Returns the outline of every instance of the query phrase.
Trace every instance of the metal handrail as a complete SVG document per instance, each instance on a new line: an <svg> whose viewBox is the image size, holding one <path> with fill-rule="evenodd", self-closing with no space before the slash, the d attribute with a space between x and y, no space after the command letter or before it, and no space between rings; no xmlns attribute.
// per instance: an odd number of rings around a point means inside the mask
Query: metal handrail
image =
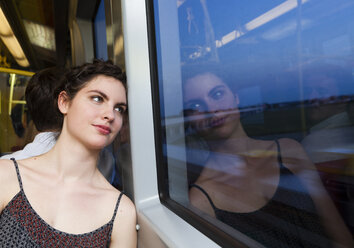
<svg viewBox="0 0 354 248"><path fill-rule="evenodd" d="M20 70L16 69L8 68L0 67L0 72L8 73L11 74L15 74L27 76L31 76L35 73L33 72Z"/></svg>
<svg viewBox="0 0 354 248"><path fill-rule="evenodd" d="M25 71L16 69L6 68L0 67L0 72L2 72L10 74L10 86L9 105L9 115L11 115L12 104L16 103L19 104L26 104L26 101L24 100L13 100L13 93L16 80L16 75L22 75L31 77L34 73L34 72ZM0 108L0 112L1 114L1 110Z"/></svg>

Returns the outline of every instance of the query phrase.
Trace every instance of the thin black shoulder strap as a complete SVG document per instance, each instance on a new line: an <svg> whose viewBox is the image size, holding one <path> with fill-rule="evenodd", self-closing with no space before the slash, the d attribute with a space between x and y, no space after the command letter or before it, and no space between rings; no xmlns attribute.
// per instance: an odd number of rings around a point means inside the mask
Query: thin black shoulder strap
<svg viewBox="0 0 354 248"><path fill-rule="evenodd" d="M121 199L124 193L122 192L121 192L116 203L116 204L113 215L111 221L112 222L114 222L114 220L116 216L120 202Z"/></svg>
<svg viewBox="0 0 354 248"><path fill-rule="evenodd" d="M117 212L120 202L121 198L122 197L124 193L122 192L121 192L116 203L115 209L111 220L110 219L110 223L109 221L111 227L110 228L109 234L108 235L109 241L110 243L111 239L113 229L113 225Z"/></svg>
<svg viewBox="0 0 354 248"><path fill-rule="evenodd" d="M206 196L214 211L217 210L217 209L211 199L207 192L201 187L199 185L195 184L191 184L190 187L190 188L194 187L198 189Z"/></svg>
<svg viewBox="0 0 354 248"><path fill-rule="evenodd" d="M277 146L277 156L278 162L281 166L283 163L282 164L281 152L280 145L278 140L276 138L275 142Z"/></svg>
<svg viewBox="0 0 354 248"><path fill-rule="evenodd" d="M12 162L13 161L16 171L19 184L21 192L22 191L23 191L22 179L21 178L17 162L15 159L16 158L11 158Z"/></svg>

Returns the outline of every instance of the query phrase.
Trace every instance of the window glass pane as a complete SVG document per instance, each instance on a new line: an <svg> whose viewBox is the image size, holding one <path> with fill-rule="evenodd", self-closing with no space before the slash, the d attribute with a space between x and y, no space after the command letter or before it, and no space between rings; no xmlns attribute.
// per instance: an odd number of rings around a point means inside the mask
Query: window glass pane
<svg viewBox="0 0 354 248"><path fill-rule="evenodd" d="M267 1L209 0L184 0L170 1L154 0L157 67L161 121L162 151L166 164L160 166L167 170L166 177L161 185L167 191L170 198L211 223L224 232L247 244L254 241L269 247L291 246L326 247L337 242L351 247L354 224L354 32L354 2L350 0L271 0Z"/></svg>
<svg viewBox="0 0 354 248"><path fill-rule="evenodd" d="M105 1L101 0L98 8L96 16L94 19L94 24L95 44L95 57L99 59L107 60L108 58L107 48L106 27L105 13L104 2Z"/></svg>

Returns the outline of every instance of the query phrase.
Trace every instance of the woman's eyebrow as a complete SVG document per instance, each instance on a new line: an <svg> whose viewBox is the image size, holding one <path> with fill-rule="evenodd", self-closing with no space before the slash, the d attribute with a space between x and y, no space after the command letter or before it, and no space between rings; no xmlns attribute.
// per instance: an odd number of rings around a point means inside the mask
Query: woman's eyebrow
<svg viewBox="0 0 354 248"><path fill-rule="evenodd" d="M88 93L95 93L100 94L103 98L107 100L108 98L108 96L104 93L102 91L96 90L89 90Z"/></svg>
<svg viewBox="0 0 354 248"><path fill-rule="evenodd" d="M100 95L106 100L110 99L109 98L105 93L99 90L89 90L88 93L96 93ZM119 102L115 105L118 106L123 106L127 107L127 103L123 102Z"/></svg>
<svg viewBox="0 0 354 248"><path fill-rule="evenodd" d="M197 99L192 99L190 100L189 100L183 103L184 106L189 106L187 105L193 104L197 102L199 102L199 100Z"/></svg>
<svg viewBox="0 0 354 248"><path fill-rule="evenodd" d="M220 89L224 89L226 87L223 85L219 85L210 90L210 92L208 94L209 96L215 92L216 91Z"/></svg>
<svg viewBox="0 0 354 248"><path fill-rule="evenodd" d="M123 102L120 102L115 105L117 106L123 106L127 107L127 104Z"/></svg>

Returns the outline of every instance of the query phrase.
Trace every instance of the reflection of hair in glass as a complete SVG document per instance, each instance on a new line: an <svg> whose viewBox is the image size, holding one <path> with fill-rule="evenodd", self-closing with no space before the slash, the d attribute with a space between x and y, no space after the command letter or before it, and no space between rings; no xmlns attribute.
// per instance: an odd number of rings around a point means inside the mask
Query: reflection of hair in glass
<svg viewBox="0 0 354 248"><path fill-rule="evenodd" d="M204 74L208 73L213 74L219 78L232 90L233 90L236 85L232 84L231 85L233 75L223 66L219 64L215 64L211 63L212 64L205 64L199 65L199 64L182 67L182 85L184 86L188 79L195 77L195 76Z"/></svg>

